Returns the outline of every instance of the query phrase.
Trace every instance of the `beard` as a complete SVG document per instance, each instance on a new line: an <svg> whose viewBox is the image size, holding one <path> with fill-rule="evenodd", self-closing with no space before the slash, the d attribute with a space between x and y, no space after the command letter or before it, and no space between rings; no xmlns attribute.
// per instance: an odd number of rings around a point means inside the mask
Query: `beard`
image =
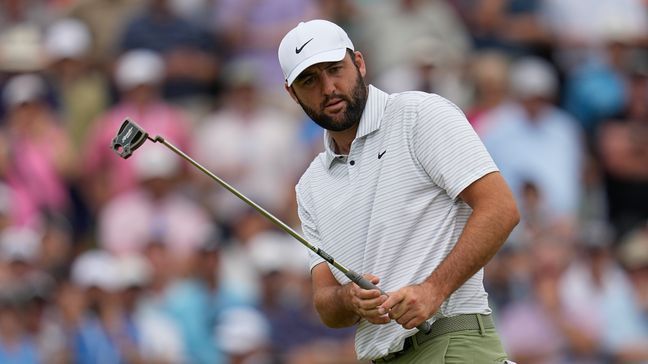
<svg viewBox="0 0 648 364"><path fill-rule="evenodd" d="M339 94L334 94L326 96L320 107L321 111L317 111L304 104L298 97L297 100L306 114L317 124L324 129L331 131L342 131L350 128L359 122L365 107L368 95L368 91L364 79L356 66L357 74L356 81L350 96ZM330 101L335 99L344 100L347 106L342 115L336 118L326 115L323 111L325 107Z"/></svg>

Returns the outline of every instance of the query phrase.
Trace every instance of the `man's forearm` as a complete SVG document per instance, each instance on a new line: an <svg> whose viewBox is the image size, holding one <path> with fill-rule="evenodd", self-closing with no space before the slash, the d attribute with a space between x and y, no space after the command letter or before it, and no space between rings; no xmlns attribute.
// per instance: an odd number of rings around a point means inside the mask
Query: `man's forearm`
<svg viewBox="0 0 648 364"><path fill-rule="evenodd" d="M462 285L489 261L499 249L519 220L516 209L505 206L499 208L483 208L479 210L473 210L456 245L450 253L426 280L425 284L430 284L443 301Z"/></svg>
<svg viewBox="0 0 648 364"><path fill-rule="evenodd" d="M314 303L316 308L323 323L329 327L336 328L348 327L356 324L359 320L359 315L354 312L350 300L351 295L347 292L350 288L350 284L345 285L331 286L318 289L314 296Z"/></svg>

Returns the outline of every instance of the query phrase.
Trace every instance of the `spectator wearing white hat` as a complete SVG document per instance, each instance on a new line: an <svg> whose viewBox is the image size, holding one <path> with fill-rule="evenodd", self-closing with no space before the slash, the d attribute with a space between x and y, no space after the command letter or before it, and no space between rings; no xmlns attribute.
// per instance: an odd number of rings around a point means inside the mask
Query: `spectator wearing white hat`
<svg viewBox="0 0 648 364"><path fill-rule="evenodd" d="M92 36L86 24L76 19L65 18L59 20L47 28L44 35L44 45L48 74L56 93L59 103L64 124L76 148L80 148L91 124L109 105L109 85L103 74L92 67L89 56L93 41Z"/></svg>
<svg viewBox="0 0 648 364"><path fill-rule="evenodd" d="M16 305L16 315L20 320L19 326L22 327L23 332L34 345L33 352L40 360L49 359L53 364L57 363L54 358L60 355L66 350L65 341L59 326L48 316L47 306L51 301L55 288L55 280L43 270L41 265L42 255L42 237L40 233L26 228L11 227L0 231L0 265L7 264L7 281L1 284L0 294L4 299L8 299ZM7 355L9 353L0 354L0 362L13 362Z"/></svg>
<svg viewBox="0 0 648 364"><path fill-rule="evenodd" d="M122 287L122 281L117 258L108 252L97 250L90 250L77 257L72 266L71 279L74 284L84 290L87 301L86 314L82 316L78 326L74 331L72 349L75 362L81 364L88 364L102 362L119 363L140 360L140 356L136 347L137 327L126 317L119 292Z"/></svg>
<svg viewBox="0 0 648 364"><path fill-rule="evenodd" d="M557 96L558 88L558 80L556 72L551 64L538 58L523 58L513 64L509 76L512 102L498 108L482 120L480 131L484 143L519 201L525 182L533 183L544 198L542 202L551 214L561 220L576 217L581 195L580 181L583 168L583 135L577 122L565 112L553 104Z"/></svg>
<svg viewBox="0 0 648 364"><path fill-rule="evenodd" d="M134 160L122 160L114 157L114 152L107 147L125 118L131 118L152 135L162 135L180 148L185 149L187 145L190 124L181 111L165 101L160 94L160 85L165 77L165 69L164 62L160 55L150 50L132 50L122 55L117 62L114 74L114 80L120 92L120 101L97 120L90 133L85 146L84 172L87 181L85 185L88 198L92 208L96 210L109 199L118 193L130 190L137 184L136 166ZM146 144L141 147L142 151L158 147L151 144Z"/></svg>
<svg viewBox="0 0 648 364"><path fill-rule="evenodd" d="M119 44L120 48L125 51L135 49L148 49L158 52L164 59L167 69L167 75L163 88L164 97L180 103L189 107L196 105L200 110L206 107L205 103L210 102L216 89L216 85L220 74L220 66L222 55L222 47L218 47L215 41L216 37L210 34L208 28L203 28L201 24L183 18L169 0L153 0L147 1L144 8L134 16L124 28Z"/></svg>
<svg viewBox="0 0 648 364"><path fill-rule="evenodd" d="M223 313L221 322L217 327L215 331L216 341L226 354L231 364L246 364L271 362L269 353L270 333L270 329L269 324L264 316L254 308L248 307L240 307L228 310Z"/></svg>
<svg viewBox="0 0 648 364"><path fill-rule="evenodd" d="M178 326L172 321L170 317L155 300L148 298L152 275L152 267L143 255L133 254L119 257L116 262L119 271L120 293L125 315L134 325L138 335L137 346L139 354L145 363L185 363L185 350Z"/></svg>
<svg viewBox="0 0 648 364"><path fill-rule="evenodd" d="M0 257L2 264L6 264L8 276L7 281L2 283L2 287L0 290L0 295L5 296L11 296L19 302L24 302L30 299L34 296L45 297L49 292L53 286L53 279L39 268L38 263L40 258L41 246L41 235L34 230L16 227L11 227L0 231Z"/></svg>

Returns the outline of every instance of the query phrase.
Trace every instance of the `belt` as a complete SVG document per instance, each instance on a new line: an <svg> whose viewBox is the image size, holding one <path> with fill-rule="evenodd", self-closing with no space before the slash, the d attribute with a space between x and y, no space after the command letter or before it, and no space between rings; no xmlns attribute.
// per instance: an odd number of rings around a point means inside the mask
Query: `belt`
<svg viewBox="0 0 648 364"><path fill-rule="evenodd" d="M403 349L397 352L390 353L382 358L373 360L373 363L385 363L390 361L407 353L415 347L434 338L448 333L466 330L479 330L483 333L483 329L490 329L495 327L494 322L491 315L473 314L464 314L456 316L441 318L437 320L431 325L431 329L428 333L418 332L416 334L406 338L404 342Z"/></svg>

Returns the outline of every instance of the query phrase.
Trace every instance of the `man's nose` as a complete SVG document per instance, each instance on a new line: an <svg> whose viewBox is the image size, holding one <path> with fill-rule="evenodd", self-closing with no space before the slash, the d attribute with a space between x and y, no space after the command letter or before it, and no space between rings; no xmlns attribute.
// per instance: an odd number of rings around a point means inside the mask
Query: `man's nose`
<svg viewBox="0 0 648 364"><path fill-rule="evenodd" d="M333 78L325 74L322 74L321 78L322 92L325 95L331 95L335 93L336 89L335 83Z"/></svg>

